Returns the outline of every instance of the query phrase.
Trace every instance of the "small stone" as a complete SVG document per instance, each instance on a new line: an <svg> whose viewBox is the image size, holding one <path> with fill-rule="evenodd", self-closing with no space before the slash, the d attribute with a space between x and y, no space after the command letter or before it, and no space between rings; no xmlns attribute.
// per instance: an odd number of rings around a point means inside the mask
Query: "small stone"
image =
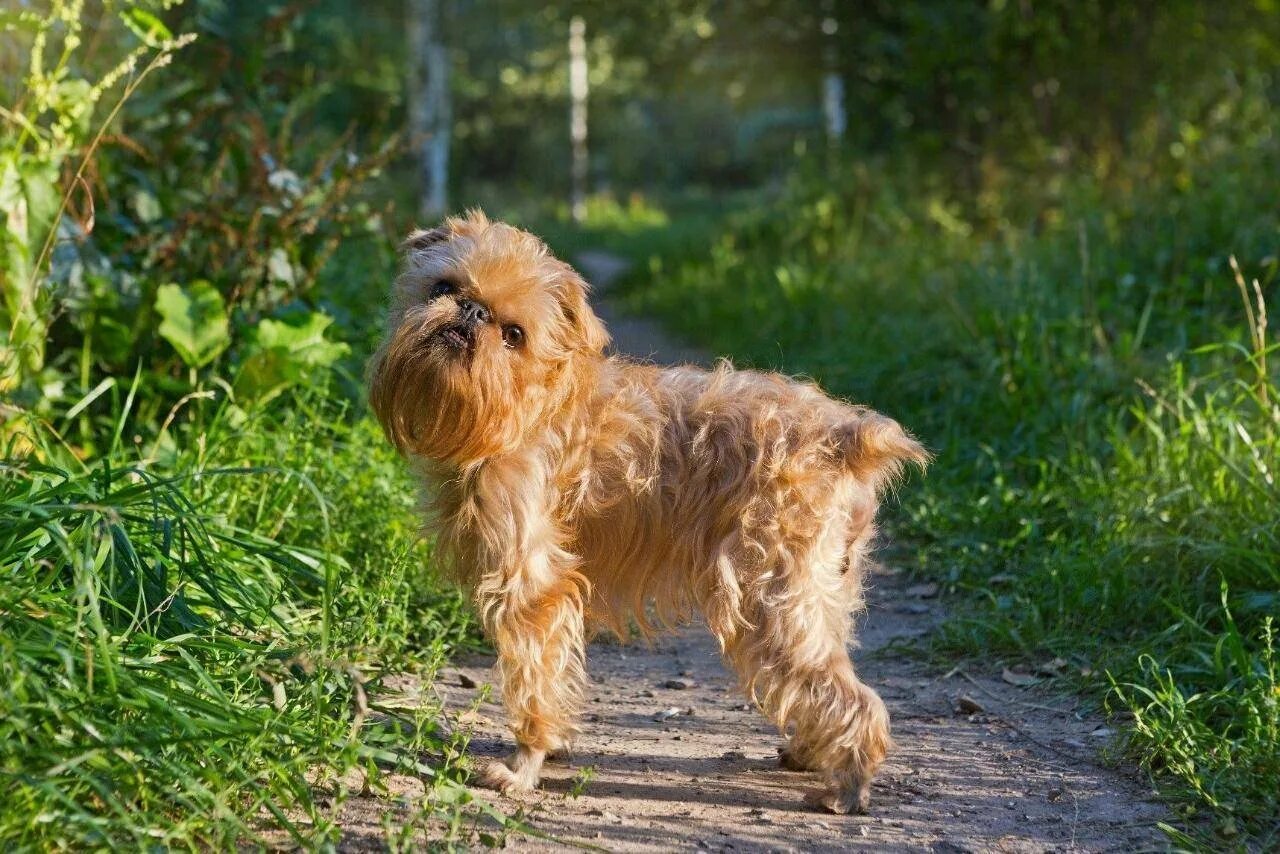
<svg viewBox="0 0 1280 854"><path fill-rule="evenodd" d="M723 753L721 757L722 759L732 761L741 761L746 759L746 755L742 750L731 749Z"/></svg>
<svg viewBox="0 0 1280 854"><path fill-rule="evenodd" d="M859 826L859 832L861 836L865 837L869 835L869 831L868 827L864 824Z"/></svg>
<svg viewBox="0 0 1280 854"><path fill-rule="evenodd" d="M1002 680L1009 684L1020 687L1026 687L1036 684L1040 681L1033 675L1019 672L1010 669L1006 667L1002 671Z"/></svg>
<svg viewBox="0 0 1280 854"><path fill-rule="evenodd" d="M962 694L957 698L955 708L961 714L976 714L984 712L985 708L976 700L966 694Z"/></svg>
<svg viewBox="0 0 1280 854"><path fill-rule="evenodd" d="M915 598L932 598L938 596L939 588L936 583L930 582L910 586L904 591L904 595Z"/></svg>
<svg viewBox="0 0 1280 854"><path fill-rule="evenodd" d="M458 672L458 683L462 688L469 689L473 689L477 687L477 682L464 672Z"/></svg>
<svg viewBox="0 0 1280 854"><path fill-rule="evenodd" d="M1063 789L1054 787L1048 790L1046 794L1047 799L1051 802L1056 802L1060 800L1064 793Z"/></svg>
<svg viewBox="0 0 1280 854"><path fill-rule="evenodd" d="M1096 738L1107 738L1113 736L1115 733L1115 729L1103 726L1097 728L1090 733L1090 736Z"/></svg>
<svg viewBox="0 0 1280 854"><path fill-rule="evenodd" d="M654 692L648 689L645 689L639 692L638 696L644 698L652 698L656 696Z"/></svg>
<svg viewBox="0 0 1280 854"><path fill-rule="evenodd" d="M664 722L673 718L681 716L693 716L695 711L691 708L671 707L657 713L652 720L659 722Z"/></svg>
<svg viewBox="0 0 1280 854"><path fill-rule="evenodd" d="M686 677L681 677L667 680L664 684L665 688L676 690L687 690L696 687L697 683L693 680Z"/></svg>

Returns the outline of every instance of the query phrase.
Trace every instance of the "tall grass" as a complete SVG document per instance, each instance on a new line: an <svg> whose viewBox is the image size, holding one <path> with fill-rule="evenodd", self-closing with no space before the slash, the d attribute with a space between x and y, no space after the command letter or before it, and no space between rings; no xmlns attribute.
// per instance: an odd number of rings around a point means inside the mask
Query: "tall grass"
<svg viewBox="0 0 1280 854"><path fill-rule="evenodd" d="M0 531L0 846L7 848L217 848L261 845L331 846L340 840L342 811L353 790L375 792L390 771L422 779L425 795L384 801L391 846L469 834L466 819L492 813L466 796L455 736L440 726L437 704L404 709L381 684L388 673L411 673L425 681L452 647L473 641L457 595L446 592L430 571L430 546L418 540L413 487L374 425L347 408L357 382L337 364L351 350L327 335L330 305L345 321L337 335L366 346L377 316L367 310L368 283L390 279L392 252L362 194L394 150L394 140L361 158L346 135L298 131L297 119L314 101L293 98L280 127L250 104L251 121L239 121L225 85L188 50L179 69L170 61L196 37L172 34L162 19L218 27L200 16L174 18L171 3L54 1L0 14L0 78L13 85L14 103L0 109ZM297 9L274 22L287 28Z"/></svg>
<svg viewBox="0 0 1280 854"><path fill-rule="evenodd" d="M352 421L320 390L273 409L245 414L225 400L197 400L163 432L129 421L127 400L117 401L116 450L84 463L46 426L31 430L41 441L30 453L0 462L0 766L4 775L0 838L6 846L219 847L286 835L295 844L313 846L338 840L340 811L356 778L373 781L386 770L423 778L428 791L403 817L409 835L466 806L454 737L437 726L435 706L410 711L383 706L382 674L410 670L426 677L452 647L470 637L458 601L431 578L426 547L416 541L411 488L367 421Z"/></svg>
<svg viewBox="0 0 1280 854"><path fill-rule="evenodd" d="M740 362L812 375L833 391L882 408L917 430L940 455L928 478L903 495L911 521L898 532L915 551L917 569L968 595L969 607L948 625L941 644L954 651L1011 657L1061 656L1076 663L1082 686L1132 718L1130 754L1151 771L1195 832L1273 841L1280 821L1280 750L1271 616L1280 613L1280 426L1275 349L1264 316L1280 264L1280 157L1273 144L1205 157L1168 186L1104 189L1081 177L1048 191L1029 185L969 208L951 201L943 182L892 162L798 182L777 205L733 220L708 250L656 265L633 283L632 303Z"/></svg>

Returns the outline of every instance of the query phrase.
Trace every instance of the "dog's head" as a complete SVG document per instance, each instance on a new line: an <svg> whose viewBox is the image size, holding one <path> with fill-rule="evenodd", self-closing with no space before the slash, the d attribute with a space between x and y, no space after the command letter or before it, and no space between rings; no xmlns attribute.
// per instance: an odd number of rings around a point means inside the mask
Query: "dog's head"
<svg viewBox="0 0 1280 854"><path fill-rule="evenodd" d="M461 465L518 449L589 388L609 335L588 304L586 282L568 265L554 257L539 238L507 224L490 221L475 210L463 217L447 219L439 228L412 233L403 246L404 267L394 286L385 340L370 365L370 402L388 437L402 453Z"/></svg>

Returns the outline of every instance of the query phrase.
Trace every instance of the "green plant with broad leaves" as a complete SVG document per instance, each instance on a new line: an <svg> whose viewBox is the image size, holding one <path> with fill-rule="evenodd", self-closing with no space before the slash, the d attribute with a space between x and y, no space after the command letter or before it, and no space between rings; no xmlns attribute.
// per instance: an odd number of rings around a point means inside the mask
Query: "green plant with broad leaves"
<svg viewBox="0 0 1280 854"><path fill-rule="evenodd" d="M162 320L157 333L173 346L185 364L192 368L201 368L213 361L231 343L226 307L220 293L206 282L198 281L188 287L172 284L162 285L156 292L156 310Z"/></svg>
<svg viewBox="0 0 1280 854"><path fill-rule="evenodd" d="M145 4L126 2L113 11L139 42L115 65L91 80L76 64L85 42L83 0L54 0L44 14L28 9L0 11L0 32L29 42L29 61L24 74L9 91L22 93L17 103L0 107L0 295L0 390L12 390L35 377L45 364L45 345L54 299L46 276L55 242L91 230L93 222L93 202L85 173L102 138L124 104L150 72L168 63L174 52L189 43L192 37L175 37ZM68 211L75 213L74 223L64 219Z"/></svg>
<svg viewBox="0 0 1280 854"><path fill-rule="evenodd" d="M323 313L310 313L297 323L264 319L254 328L234 383L237 394L246 399L266 402L290 388L325 375L330 367L350 353L349 345L328 339L325 334L334 320Z"/></svg>

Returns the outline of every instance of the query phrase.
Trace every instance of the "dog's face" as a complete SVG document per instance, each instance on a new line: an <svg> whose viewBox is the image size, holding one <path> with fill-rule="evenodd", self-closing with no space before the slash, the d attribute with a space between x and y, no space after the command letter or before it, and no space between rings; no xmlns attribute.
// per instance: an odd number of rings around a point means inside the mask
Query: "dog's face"
<svg viewBox="0 0 1280 854"><path fill-rule="evenodd" d="M452 218L436 229L413 233L404 245L404 268L394 287L385 341L370 365L371 404L389 438L404 453L460 465L517 449L587 390L609 337L587 301L587 286L572 268L553 257L540 239L509 225L489 222L481 213L473 212L462 218Z"/></svg>

